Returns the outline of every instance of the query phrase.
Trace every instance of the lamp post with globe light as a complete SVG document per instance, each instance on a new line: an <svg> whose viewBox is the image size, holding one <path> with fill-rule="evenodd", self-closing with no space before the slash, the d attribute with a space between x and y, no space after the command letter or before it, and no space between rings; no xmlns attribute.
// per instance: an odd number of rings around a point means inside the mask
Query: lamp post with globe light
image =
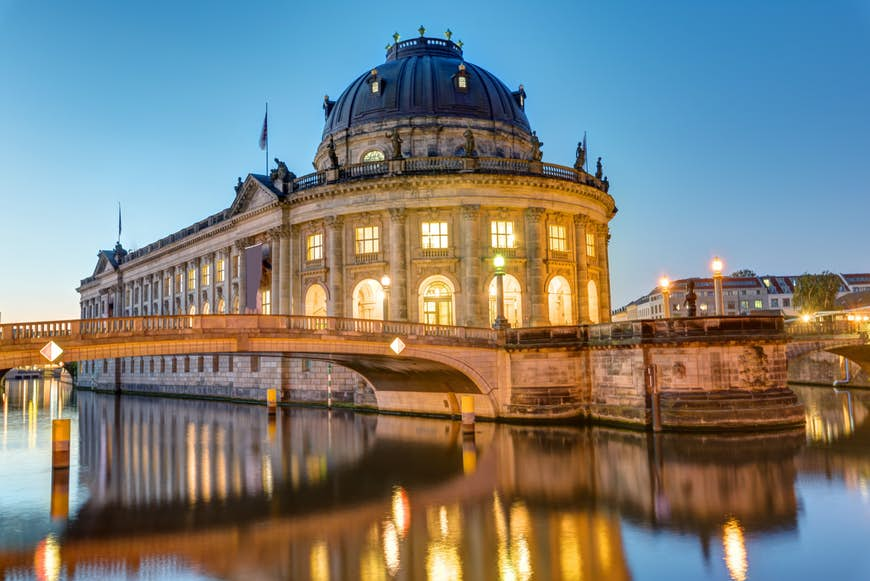
<svg viewBox="0 0 870 581"><path fill-rule="evenodd" d="M503 279L505 272L505 258L501 255L496 255L493 260L493 264L495 268L495 273L497 289L496 294L496 317L492 326L495 329L505 329L510 328L510 324L504 315L504 290Z"/></svg>
<svg viewBox="0 0 870 581"><path fill-rule="evenodd" d="M724 304L722 282L723 261L716 255L711 262L711 268L713 272L714 298L716 313L717 316L724 316Z"/></svg>
<svg viewBox="0 0 870 581"><path fill-rule="evenodd" d="M662 277L659 281L659 286L662 294L663 302L663 318L668 319L670 318L670 282L668 277Z"/></svg>

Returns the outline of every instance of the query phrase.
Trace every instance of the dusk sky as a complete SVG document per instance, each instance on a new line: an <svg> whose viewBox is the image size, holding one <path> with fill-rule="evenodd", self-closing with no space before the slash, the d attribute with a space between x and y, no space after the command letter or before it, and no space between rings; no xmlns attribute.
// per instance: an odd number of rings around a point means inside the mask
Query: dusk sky
<svg viewBox="0 0 870 581"><path fill-rule="evenodd" d="M0 0L0 315L2 322L78 318L78 282L93 273L97 251L115 246L118 202L123 206L123 246L136 249L231 205L237 176L264 172L264 155L257 145L266 100L270 111L270 153L299 175L308 173L323 127L322 96L336 97L358 75L384 61L384 48L394 31L410 39L422 23L433 37L450 28L464 43L465 58L497 75L513 90L522 82L528 95L526 114L543 143L544 161L572 165L577 141L587 132L591 159L602 156L619 212L613 221L610 254L614 308L650 290L662 273L674 278L705 275L712 255L723 256L727 272L748 267L761 274L870 271L867 236L870 205L870 3L866 0L595 1L403 2L237 2Z"/></svg>

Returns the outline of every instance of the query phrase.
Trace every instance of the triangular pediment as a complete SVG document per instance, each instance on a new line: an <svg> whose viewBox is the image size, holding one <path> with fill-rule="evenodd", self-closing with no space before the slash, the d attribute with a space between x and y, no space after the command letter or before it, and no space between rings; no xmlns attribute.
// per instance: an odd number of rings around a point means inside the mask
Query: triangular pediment
<svg viewBox="0 0 870 581"><path fill-rule="evenodd" d="M278 199L277 195L273 191L266 187L258 180L253 175L249 175L238 189L236 197L230 209L230 215L235 215L248 212L264 206L270 205Z"/></svg>
<svg viewBox="0 0 870 581"><path fill-rule="evenodd" d="M115 268L114 264L109 259L105 251L101 251L98 255L98 261L96 265L92 276L95 277L108 272L113 272Z"/></svg>

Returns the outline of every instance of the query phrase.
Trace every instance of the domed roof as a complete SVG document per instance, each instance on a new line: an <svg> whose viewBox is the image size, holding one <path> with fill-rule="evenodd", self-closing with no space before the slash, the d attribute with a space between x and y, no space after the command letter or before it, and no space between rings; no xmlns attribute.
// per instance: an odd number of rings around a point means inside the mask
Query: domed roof
<svg viewBox="0 0 870 581"><path fill-rule="evenodd" d="M484 69L463 60L461 47L449 40L420 37L391 45L388 51L386 62L357 77L335 102L325 101L326 119L323 136L369 122L416 116L434 115L497 121L513 125L526 133L530 132L529 122L523 110L524 93L520 90L513 93L496 77ZM464 84L458 80L458 76L466 76ZM376 92L372 88L372 83L377 83Z"/></svg>

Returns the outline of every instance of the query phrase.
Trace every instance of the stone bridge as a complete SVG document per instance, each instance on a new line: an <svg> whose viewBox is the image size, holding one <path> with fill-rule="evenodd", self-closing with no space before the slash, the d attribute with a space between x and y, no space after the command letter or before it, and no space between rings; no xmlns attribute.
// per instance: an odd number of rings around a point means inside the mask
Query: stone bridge
<svg viewBox="0 0 870 581"><path fill-rule="evenodd" d="M786 329L791 338L787 347L787 356L789 363L789 373L788 378L790 382L829 385L836 381L862 387L870 387L870 341L866 330L849 321L819 322L792 324Z"/></svg>
<svg viewBox="0 0 870 581"><path fill-rule="evenodd" d="M0 326L0 370L45 362L38 351L51 340L61 346L66 362L172 355L249 353L331 361L359 372L375 388L378 410L453 415L459 412L457 394L472 395L477 415L489 418L559 420L582 417L663 429L743 429L803 425L803 409L786 386L786 342L781 317L718 317L625 322L586 326L524 328L504 330L423 325L418 323L276 315L203 315L199 316L161 316L26 323ZM405 344L398 354L390 347L396 338Z"/></svg>

